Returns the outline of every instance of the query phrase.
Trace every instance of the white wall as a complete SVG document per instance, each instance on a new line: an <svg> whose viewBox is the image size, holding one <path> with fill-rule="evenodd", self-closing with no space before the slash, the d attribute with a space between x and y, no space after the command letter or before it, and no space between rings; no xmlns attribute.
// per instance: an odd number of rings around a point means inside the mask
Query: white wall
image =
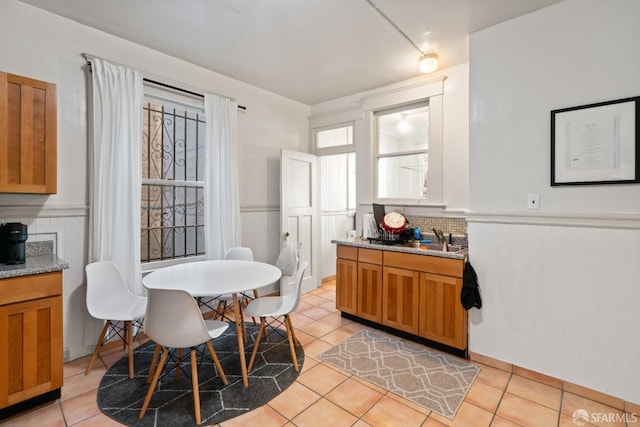
<svg viewBox="0 0 640 427"><path fill-rule="evenodd" d="M444 210L440 208L434 210L429 208L407 207L405 211L411 215L432 214L448 214L461 215L467 209L468 191L468 119L469 115L468 98L469 66L467 63L441 70L434 73L365 92L311 106L311 122L313 128L314 122L324 126L329 125L332 117L339 122L353 121L355 123L354 138L356 147L357 201L358 205L357 222L360 230L361 214L370 211L374 190L373 183L374 149L372 145L376 139L371 136L369 124L371 120L362 109L363 99L381 94L419 86L420 82L427 82L445 76L443 96L443 196Z"/></svg>
<svg viewBox="0 0 640 427"><path fill-rule="evenodd" d="M640 185L606 185L550 188L550 110L640 95L640 28L637 24L640 3L635 0L568 0L474 34L470 38L469 230L470 260L477 270L484 306L470 311L470 350L638 403L640 399L640 342L636 339L640 325L637 304L640 299ZM526 211L528 193L540 194L540 212Z"/></svg>
<svg viewBox="0 0 640 427"><path fill-rule="evenodd" d="M240 196L243 226L243 244L252 247L257 259L274 263L279 252L279 164L280 148L308 152L308 106L276 95L185 62L84 26L14 0L3 0L0 22L0 71L56 83L58 93L58 194L49 196L0 194L0 221L19 219L29 224L30 231L57 232L59 237L59 256L71 264L71 269L64 272L64 344L70 351L71 358L86 354L97 337L97 324L86 312L84 301L84 266L86 262L86 241L88 193L87 178L87 119L85 59L80 55L85 52L133 67L164 81L202 91L209 91L237 99L238 103L247 107L246 112L239 111L238 128L240 167Z"/></svg>

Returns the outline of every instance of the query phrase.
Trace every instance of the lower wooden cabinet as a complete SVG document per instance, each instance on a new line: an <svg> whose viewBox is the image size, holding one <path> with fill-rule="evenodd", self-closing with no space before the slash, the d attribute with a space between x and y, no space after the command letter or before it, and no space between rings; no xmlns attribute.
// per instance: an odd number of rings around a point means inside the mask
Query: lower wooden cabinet
<svg viewBox="0 0 640 427"><path fill-rule="evenodd" d="M351 314L355 316L358 310L358 303L357 299L358 295L358 249L350 246L338 245L336 252L337 257L336 262L336 308L341 311Z"/></svg>
<svg viewBox="0 0 640 427"><path fill-rule="evenodd" d="M383 322L382 321L383 275L382 266L378 264L374 264L358 262L357 310L356 315L364 319L379 323Z"/></svg>
<svg viewBox="0 0 640 427"><path fill-rule="evenodd" d="M462 285L462 279L458 278L427 273L420 273L420 316L419 335L428 339L453 347L460 349L466 348L467 338L467 314L460 302L460 296Z"/></svg>
<svg viewBox="0 0 640 427"><path fill-rule="evenodd" d="M384 267L383 272L383 313L382 324L411 334L418 335L419 329L419 293L420 287L419 272L391 267Z"/></svg>
<svg viewBox="0 0 640 427"><path fill-rule="evenodd" d="M357 288L358 284L357 279L357 262L354 260L344 259L338 258L336 262L336 308L343 312L355 315L357 314Z"/></svg>
<svg viewBox="0 0 640 427"><path fill-rule="evenodd" d="M337 249L336 296L336 307L343 312L460 350L467 350L467 314L460 302L460 295L462 287L463 259L457 259L338 245Z"/></svg>
<svg viewBox="0 0 640 427"><path fill-rule="evenodd" d="M4 408L61 388L63 383L62 290L62 272L55 272L0 280L0 408Z"/></svg>

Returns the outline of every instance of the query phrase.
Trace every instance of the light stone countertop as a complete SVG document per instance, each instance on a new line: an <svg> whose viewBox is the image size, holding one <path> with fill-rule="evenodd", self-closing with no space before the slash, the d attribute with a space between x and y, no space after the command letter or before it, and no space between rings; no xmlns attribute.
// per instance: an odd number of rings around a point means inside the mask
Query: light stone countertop
<svg viewBox="0 0 640 427"><path fill-rule="evenodd" d="M367 240L357 238L353 240L333 240L330 242L342 245L362 248L382 250L405 253L433 256L445 258L466 260L468 249L457 252L446 252L435 250L423 249L399 245L388 245L371 243Z"/></svg>
<svg viewBox="0 0 640 427"><path fill-rule="evenodd" d="M0 263L0 279L10 278L38 274L60 271L69 268L69 264L63 260L59 258L54 254L51 242L28 242L27 245L25 263L9 265Z"/></svg>

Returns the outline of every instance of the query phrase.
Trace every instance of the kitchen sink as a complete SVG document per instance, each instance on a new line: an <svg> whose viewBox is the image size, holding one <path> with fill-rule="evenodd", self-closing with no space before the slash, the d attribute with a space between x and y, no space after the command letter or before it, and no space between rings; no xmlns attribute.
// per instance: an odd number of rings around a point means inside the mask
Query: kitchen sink
<svg viewBox="0 0 640 427"><path fill-rule="evenodd" d="M441 244L435 244L431 243L433 244L425 244L421 245L421 248L424 249L438 251L442 251L443 249L443 245ZM449 251L447 252L454 253L461 252L467 249L467 247L466 246L456 245L449 245Z"/></svg>

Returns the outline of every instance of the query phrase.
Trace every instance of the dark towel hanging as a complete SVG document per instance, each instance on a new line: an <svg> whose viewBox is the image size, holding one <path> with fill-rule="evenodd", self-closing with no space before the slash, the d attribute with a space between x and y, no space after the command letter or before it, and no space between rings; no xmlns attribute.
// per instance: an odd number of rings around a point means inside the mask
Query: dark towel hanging
<svg viewBox="0 0 640 427"><path fill-rule="evenodd" d="M463 284L460 297L461 303L465 310L468 310L474 307L481 308L482 305L477 278L477 274L471 264L467 261L464 268L463 275Z"/></svg>

